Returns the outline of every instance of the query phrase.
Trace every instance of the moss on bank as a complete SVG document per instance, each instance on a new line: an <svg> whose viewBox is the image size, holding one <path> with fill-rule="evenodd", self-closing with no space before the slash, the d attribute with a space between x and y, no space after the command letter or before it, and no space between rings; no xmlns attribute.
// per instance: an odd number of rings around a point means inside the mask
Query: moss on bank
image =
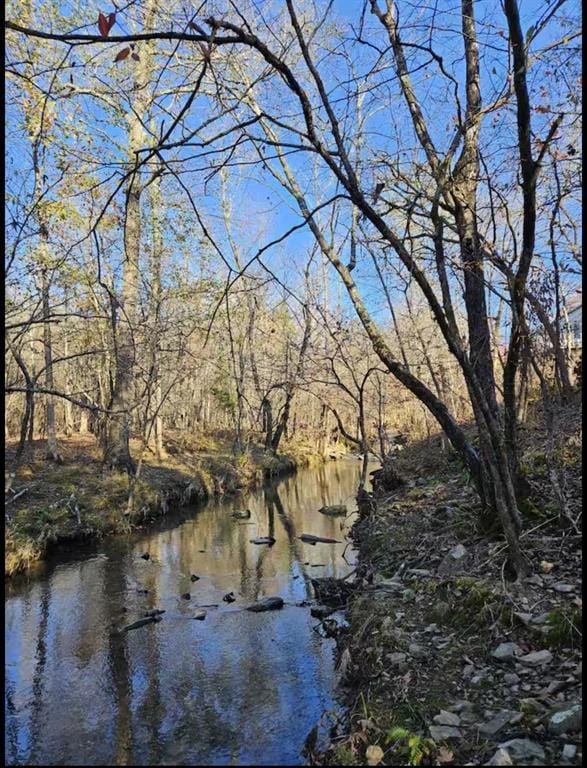
<svg viewBox="0 0 587 768"><path fill-rule="evenodd" d="M187 441L183 438L169 438L164 457L144 455L139 478L134 484L132 502L129 506L129 480L127 476L104 471L99 460L99 452L94 438L77 436L60 442L64 463L58 466L44 459L44 442L40 441L34 445L27 462L21 466L12 486L20 496L8 504L5 531L5 576L11 576L25 570L61 545L87 541L118 533L127 533L182 507L204 503L208 498L232 495L258 486L268 479L293 473L300 468L324 460L305 447L290 447L287 453L275 456L254 445L246 452L234 456L229 445L213 439ZM133 453L138 456L139 446L135 444Z"/></svg>

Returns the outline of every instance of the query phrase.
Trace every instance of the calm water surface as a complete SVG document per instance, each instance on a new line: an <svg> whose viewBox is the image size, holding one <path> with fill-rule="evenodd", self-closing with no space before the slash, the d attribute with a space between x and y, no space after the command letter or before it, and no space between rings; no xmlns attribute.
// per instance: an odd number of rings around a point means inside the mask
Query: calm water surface
<svg viewBox="0 0 587 768"><path fill-rule="evenodd" d="M307 607L293 605L311 595L307 579L318 575L343 576L352 568L353 554L347 543L307 545L296 539L302 532L342 539L353 519L329 518L316 511L324 504L347 503L352 511L361 463L351 459L304 471L273 486L225 504L211 504L174 527L111 541L83 559L50 564L42 576L9 585L5 605L5 759L8 764L79 765L265 765L301 765L304 739L325 710L336 710L333 643L320 637ZM115 630L137 619L149 608L166 609L162 622L118 635ZM253 614L242 609L251 602L268 595L282 595L287 605L280 611ZM229 512L247 507L253 513L249 522L234 521ZM250 544L251 537L273 535L277 543L271 547ZM215 604L203 622L191 619L199 605ZM237 599L233 604L222 603L222 596L233 590ZM147 550L152 558L147 562L139 556ZM195 584L190 581L191 573L202 577ZM179 596L190 591L190 601Z"/></svg>

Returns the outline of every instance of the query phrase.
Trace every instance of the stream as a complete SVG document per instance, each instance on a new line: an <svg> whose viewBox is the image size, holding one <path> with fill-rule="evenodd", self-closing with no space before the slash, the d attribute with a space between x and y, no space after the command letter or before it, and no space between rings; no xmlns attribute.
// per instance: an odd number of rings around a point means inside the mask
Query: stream
<svg viewBox="0 0 587 768"><path fill-rule="evenodd" d="M354 498L359 479L360 462L349 458L307 470L239 498L214 503L136 534L110 539L91 551L50 561L35 578L18 578L8 585L5 603L5 760L7 764L86 765L303 765L301 750L309 732L325 712L337 711L333 642L320 636L308 607L294 605L311 596L310 578L320 576L342 577L352 570L354 554L343 538L354 518L327 517L317 511L326 504L347 504L349 511L356 509ZM253 614L244 607L273 594L286 600L281 610ZM120 634L119 630L155 607L165 611L161 621ZM304 533L338 539L341 544L307 544L296 538ZM249 543L256 536L273 536L277 542L272 546ZM250 520L234 520L231 511L250 509ZM204 620L194 620L200 606L210 606ZM229 604L221 599L231 590L237 600Z"/></svg>

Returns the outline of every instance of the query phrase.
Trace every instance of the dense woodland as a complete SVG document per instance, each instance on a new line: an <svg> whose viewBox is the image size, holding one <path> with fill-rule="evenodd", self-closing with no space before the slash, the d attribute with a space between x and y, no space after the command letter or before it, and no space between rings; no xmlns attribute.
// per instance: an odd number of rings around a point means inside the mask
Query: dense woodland
<svg viewBox="0 0 587 768"><path fill-rule="evenodd" d="M333 444L384 460L398 432L415 441L441 433L441 450L452 451L467 469L490 522L504 530L514 571L528 568L519 542L525 486L519 463L519 427L529 403L539 397L551 404L568 400L577 386L577 355L568 316L581 274L580 9L576 2L412 2L207 1L195 5L147 0L116 6L10 0L6 7L6 191L5 438L13 448L11 472L17 471L34 441L45 440L47 462L61 462L62 445L78 433L96 436L107 471L137 474L142 456L164 456L168 436L223 435L238 456L255 445L275 454L298 440L326 453Z"/></svg>

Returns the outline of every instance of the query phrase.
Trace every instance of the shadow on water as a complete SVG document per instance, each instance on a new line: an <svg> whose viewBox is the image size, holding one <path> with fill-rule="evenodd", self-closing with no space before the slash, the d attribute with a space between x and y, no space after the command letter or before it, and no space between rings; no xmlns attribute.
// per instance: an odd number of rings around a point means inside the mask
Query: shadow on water
<svg viewBox="0 0 587 768"><path fill-rule="evenodd" d="M343 558L345 529L353 521L324 516L316 510L327 504L347 504L352 511L360 469L360 463L349 460L302 472L240 499L210 504L188 518L181 517L139 536L113 539L82 558L53 560L39 578L12 584L6 597L5 759L8 764L181 765L302 765L300 753L305 738L324 711L336 709L332 642L318 637L308 608L295 605L309 596L309 579L317 575L344 576L352 567L352 553ZM269 595L281 595L287 605L280 611L254 614L243 609L252 602ZM118 631L153 607L166 610L161 622L122 634ZM342 543L309 545L298 540L302 532L339 539ZM251 544L251 538L270 535L277 540L273 546ZM252 512L249 521L234 520L230 512L246 508ZM204 622L192 619L199 606L208 606ZM237 599L229 605L222 596L232 591ZM150 560L139 557L148 550Z"/></svg>

